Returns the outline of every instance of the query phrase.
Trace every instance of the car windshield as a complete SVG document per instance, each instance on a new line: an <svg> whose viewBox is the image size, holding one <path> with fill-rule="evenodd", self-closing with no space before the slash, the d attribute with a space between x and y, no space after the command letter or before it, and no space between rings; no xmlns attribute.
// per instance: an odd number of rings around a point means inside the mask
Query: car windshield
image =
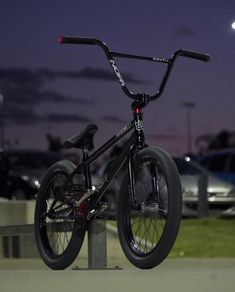
<svg viewBox="0 0 235 292"><path fill-rule="evenodd" d="M189 161L184 160L186 159L178 158L174 158L176 165L181 176L182 175L197 175L201 174L201 171Z"/></svg>
<svg viewBox="0 0 235 292"><path fill-rule="evenodd" d="M51 166L52 164L61 159L62 158L58 155L54 153L28 152L12 152L7 154L11 167L15 169L30 169L47 168Z"/></svg>

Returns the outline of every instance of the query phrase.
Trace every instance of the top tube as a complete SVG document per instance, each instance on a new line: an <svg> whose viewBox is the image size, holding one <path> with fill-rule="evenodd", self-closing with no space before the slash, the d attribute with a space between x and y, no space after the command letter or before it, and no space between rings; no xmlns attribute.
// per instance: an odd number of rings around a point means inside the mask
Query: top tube
<svg viewBox="0 0 235 292"><path fill-rule="evenodd" d="M60 44L69 44L92 45L96 45L100 46L103 50L109 62L116 77L120 84L122 89L126 95L136 101L143 102L147 102L153 100L158 99L163 92L165 88L170 74L174 65L175 61L178 56L182 56L195 59L206 62L208 62L210 58L208 54L204 54L196 52L181 49L173 53L172 58L159 58L144 56L135 55L110 51L106 44L98 39L94 38L81 37L73 36L60 36L58 40ZM168 64L162 79L160 86L156 93L152 95L148 95L143 93L138 93L134 94L127 88L126 84L122 75L114 60L115 57L123 58L136 59L155 62Z"/></svg>

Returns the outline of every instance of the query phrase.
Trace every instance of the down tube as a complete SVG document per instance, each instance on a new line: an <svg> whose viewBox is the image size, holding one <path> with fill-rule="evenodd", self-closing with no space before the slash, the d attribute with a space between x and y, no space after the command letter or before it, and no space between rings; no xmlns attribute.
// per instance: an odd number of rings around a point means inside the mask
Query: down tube
<svg viewBox="0 0 235 292"><path fill-rule="evenodd" d="M97 189L98 193L93 202L92 201L92 206L96 205L99 201L110 184L115 175L116 175L127 159L128 156L132 145L134 145L136 140L135 137L135 133L132 133L131 137L128 140L119 156L116 158L111 169L109 171L106 178L105 177L102 185L98 190Z"/></svg>

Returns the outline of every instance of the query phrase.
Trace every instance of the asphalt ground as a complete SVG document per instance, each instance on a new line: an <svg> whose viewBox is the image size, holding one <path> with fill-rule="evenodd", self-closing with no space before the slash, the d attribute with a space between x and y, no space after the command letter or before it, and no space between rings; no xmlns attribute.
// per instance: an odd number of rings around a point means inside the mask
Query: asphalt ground
<svg viewBox="0 0 235 292"><path fill-rule="evenodd" d="M40 259L0 259L0 292L7 292L13 291L22 292L35 292L39 291L62 292L76 291L89 292L93 291L104 292L109 291L114 292L119 291L138 292L157 291L192 292L196 291L211 292L235 292L235 259L167 259L159 266L151 270L141 270L134 267L123 257L108 262L108 268L92 270L87 268L87 260L85 257L78 260L66 270L62 271L53 271L46 267Z"/></svg>

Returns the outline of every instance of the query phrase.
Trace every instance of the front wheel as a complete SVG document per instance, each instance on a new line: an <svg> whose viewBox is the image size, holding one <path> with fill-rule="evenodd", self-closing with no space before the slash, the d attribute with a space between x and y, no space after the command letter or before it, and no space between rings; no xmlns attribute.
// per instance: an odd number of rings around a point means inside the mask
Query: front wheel
<svg viewBox="0 0 235 292"><path fill-rule="evenodd" d="M120 193L118 215L118 230L120 243L125 254L129 261L138 268L149 269L158 265L166 258L176 239L180 223L182 211L182 204L181 185L177 169L172 159L166 152L159 148L145 148L137 153L134 157L132 169L133 169L133 184L131 189L128 175L126 175L123 181Z"/></svg>
<svg viewBox="0 0 235 292"><path fill-rule="evenodd" d="M81 248L85 235L87 224L85 205L76 208L76 199L79 199L84 193L84 180L82 175L76 175L71 182L68 180L69 176L74 170L76 168L74 164L69 161L63 160L56 163L50 167L43 181L38 194L35 207L35 234L37 246L42 259L51 268L57 270L64 269L69 266L73 262Z"/></svg>

